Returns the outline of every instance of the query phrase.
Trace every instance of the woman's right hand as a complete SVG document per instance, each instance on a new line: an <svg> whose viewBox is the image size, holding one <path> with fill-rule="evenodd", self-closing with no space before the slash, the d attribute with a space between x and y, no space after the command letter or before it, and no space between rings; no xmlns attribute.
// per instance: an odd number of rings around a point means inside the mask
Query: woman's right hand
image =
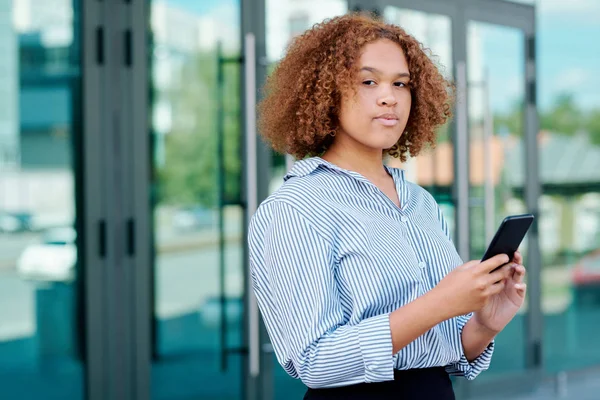
<svg viewBox="0 0 600 400"><path fill-rule="evenodd" d="M467 314L479 310L485 306L491 297L503 290L506 280L512 271L510 267L508 255L500 254L483 262L476 260L470 261L456 268L446 275L431 292L437 296L440 302L440 306L445 308L449 318ZM490 272L499 267L498 271Z"/></svg>

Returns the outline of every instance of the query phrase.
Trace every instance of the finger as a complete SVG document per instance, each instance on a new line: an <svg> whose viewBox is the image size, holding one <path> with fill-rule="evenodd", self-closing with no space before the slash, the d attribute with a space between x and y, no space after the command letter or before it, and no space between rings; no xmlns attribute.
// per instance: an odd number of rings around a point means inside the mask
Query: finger
<svg viewBox="0 0 600 400"><path fill-rule="evenodd" d="M514 285L518 295L524 297L526 293L527 285L526 283L519 283Z"/></svg>
<svg viewBox="0 0 600 400"><path fill-rule="evenodd" d="M494 284L502 280L509 279L513 273L513 268L512 264L505 264L493 272L492 271L489 275L489 284Z"/></svg>
<svg viewBox="0 0 600 400"><path fill-rule="evenodd" d="M526 270L524 266L522 265L515 265L514 269L514 273L512 277L512 278L515 282L519 283L523 282L524 278L526 274Z"/></svg>
<svg viewBox="0 0 600 400"><path fill-rule="evenodd" d="M475 267L481 264L481 261L479 260L471 260L464 264L463 263L463 267L467 269L470 268Z"/></svg>
<svg viewBox="0 0 600 400"><path fill-rule="evenodd" d="M497 268L503 265L508 263L510 261L508 255L504 254L499 254L481 263L482 271L488 273Z"/></svg>
<svg viewBox="0 0 600 400"><path fill-rule="evenodd" d="M522 264L523 260L522 254L517 250L514 254L513 260L512 261L517 264Z"/></svg>
<svg viewBox="0 0 600 400"><path fill-rule="evenodd" d="M506 281L505 280L501 280L497 282L489 287L489 294L490 296L495 295L501 292L505 289L506 285Z"/></svg>

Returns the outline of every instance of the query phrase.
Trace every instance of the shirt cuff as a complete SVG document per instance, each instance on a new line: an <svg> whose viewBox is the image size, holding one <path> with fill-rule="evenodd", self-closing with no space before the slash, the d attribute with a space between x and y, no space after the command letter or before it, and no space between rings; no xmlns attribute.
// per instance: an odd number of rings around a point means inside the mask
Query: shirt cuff
<svg viewBox="0 0 600 400"><path fill-rule="evenodd" d="M468 380L473 380L482 372L488 369L490 365L495 345L494 339L476 359L471 362L468 361L464 353L464 349L462 345L462 332L464 327L473 314L472 313L465 316L461 316L457 318L458 338L461 351L461 356L460 360L450 365L446 368L447 372L451 375L458 376L463 376Z"/></svg>
<svg viewBox="0 0 600 400"><path fill-rule="evenodd" d="M394 379L394 371L392 350L393 350L390 326L390 314L383 314L378 316L373 317L363 320L358 326L358 334L359 344L363 359L365 372L365 382L376 382L389 381Z"/></svg>

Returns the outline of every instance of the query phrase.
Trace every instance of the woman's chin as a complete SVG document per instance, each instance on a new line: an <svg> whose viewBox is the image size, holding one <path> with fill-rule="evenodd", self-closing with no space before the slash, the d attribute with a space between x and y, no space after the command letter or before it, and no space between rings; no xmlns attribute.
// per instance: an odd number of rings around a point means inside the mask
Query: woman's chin
<svg viewBox="0 0 600 400"><path fill-rule="evenodd" d="M395 135L391 136L385 137L373 143L373 147L381 149L383 151L391 148L395 146L400 138L400 136L398 135Z"/></svg>
<svg viewBox="0 0 600 400"><path fill-rule="evenodd" d="M392 148L396 145L397 141L396 141L392 143L389 142L376 144L370 144L366 146L370 148L376 150L383 152L384 152Z"/></svg>

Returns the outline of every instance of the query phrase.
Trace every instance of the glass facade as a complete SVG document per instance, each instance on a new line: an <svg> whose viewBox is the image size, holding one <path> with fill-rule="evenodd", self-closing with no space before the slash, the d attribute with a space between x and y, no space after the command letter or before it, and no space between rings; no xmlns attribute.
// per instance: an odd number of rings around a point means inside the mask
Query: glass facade
<svg viewBox="0 0 600 400"><path fill-rule="evenodd" d="M277 362L263 328L255 336L250 317L253 312L247 277L245 230L252 202L277 189L293 159L265 151L260 139L257 165L250 162L249 98L261 99L260 84L284 54L290 40L319 21L354 10L374 10L368 0L156 0L122 3L116 23L97 0L0 0L0 382L3 399L100 399L106 393L125 399L272 399L301 398L306 390L301 381L290 378ZM527 278L539 277L540 291L531 290L525 306L498 338L491 368L457 395L463 399L479 398L478 388L515 385L511 377L539 370L546 376L600 365L600 345L594 345L600 324L600 100L600 56L593 41L600 36L597 1L431 1L390 0L377 2L379 16L404 28L422 42L442 71L467 97L458 96L454 119L439 130L437 146L406 162L388 161L405 170L407 178L428 190L440 204L463 258L479 259L504 216L530 211L530 155L538 158L540 192L537 231L521 246L526 265L541 266ZM128 68L132 75L145 77L141 96L121 75L123 97L110 93L112 80ZM84 187L90 183L109 190L96 208L83 207ZM84 163L84 143L100 144L96 167ZM146 113L114 113L139 99L148 103ZM128 204L147 204L149 211L131 216L126 212ZM105 260L104 271L85 264L91 256ZM532 103L537 103L538 125L527 119ZM149 175L143 174L133 160L148 160ZM540 355L532 346L537 330L542 336ZM254 169L259 189L245 186ZM98 122L98 133L86 132L86 121ZM135 182L136 192L110 182ZM120 148L129 139L145 148ZM88 344L92 327L97 341ZM145 253L150 261L135 264ZM533 152L526 139L535 137ZM88 294L97 285L98 298ZM537 376L530 385L543 384Z"/></svg>
<svg viewBox="0 0 600 400"><path fill-rule="evenodd" d="M62 398L79 399L84 397L82 267L78 260L76 192L78 188L75 184L77 144L81 134L79 88L81 84L79 30L79 2L60 0L1 0L0 5L0 131L0 373L1 397L7 399Z"/></svg>

